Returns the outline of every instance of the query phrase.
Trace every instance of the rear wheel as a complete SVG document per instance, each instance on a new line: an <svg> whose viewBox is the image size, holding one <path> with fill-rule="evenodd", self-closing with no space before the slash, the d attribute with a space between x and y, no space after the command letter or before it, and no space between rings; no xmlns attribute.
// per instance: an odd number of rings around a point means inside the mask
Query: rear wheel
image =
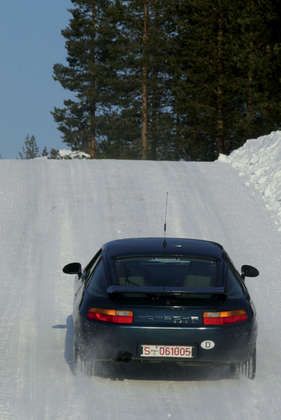
<svg viewBox="0 0 281 420"><path fill-rule="evenodd" d="M90 360L87 359L81 360L80 368L81 372L88 376L94 376L95 374L95 361L90 359Z"/></svg>
<svg viewBox="0 0 281 420"><path fill-rule="evenodd" d="M256 372L256 348L255 348L249 358L241 364L241 373L245 376L252 380L253 379L255 378Z"/></svg>
<svg viewBox="0 0 281 420"><path fill-rule="evenodd" d="M95 375L95 368L96 362L94 357L91 351L91 354L87 354L87 351L84 351L83 347L81 347L81 346L75 337L74 336L73 343L73 370L75 374L76 374L80 372L87 375L87 376L91 376Z"/></svg>
<svg viewBox="0 0 281 420"><path fill-rule="evenodd" d="M248 378L252 380L255 378L256 374L256 347L252 352L248 359L238 364L233 364L230 366L231 372L232 373L234 377L239 378L240 375L246 376Z"/></svg>
<svg viewBox="0 0 281 420"><path fill-rule="evenodd" d="M92 376L95 375L95 368L96 364L95 360L81 357L82 356L78 354L78 357L77 357L74 369L75 374L79 373L80 372L88 376Z"/></svg>
<svg viewBox="0 0 281 420"><path fill-rule="evenodd" d="M80 361L80 352L78 344L74 336L73 338L73 373L76 374L79 369Z"/></svg>

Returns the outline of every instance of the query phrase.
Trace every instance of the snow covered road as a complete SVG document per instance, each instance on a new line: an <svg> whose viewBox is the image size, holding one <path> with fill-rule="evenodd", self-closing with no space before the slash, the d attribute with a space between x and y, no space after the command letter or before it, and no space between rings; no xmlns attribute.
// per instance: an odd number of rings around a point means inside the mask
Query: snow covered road
<svg viewBox="0 0 281 420"><path fill-rule="evenodd" d="M112 420L186 419L193 420L279 419L281 408L281 283L280 274L281 270L280 235L257 192L246 186L233 168L224 162L204 163L173 162L95 161L10 161L0 160L0 265L1 269L0 320L0 420L18 419L23 420L67 419ZM111 239L132 236L159 236L162 232L166 191L169 191L168 222L167 233L171 236L189 237L215 240L223 244L238 267L244 263L256 265L262 274L256 279L248 279L247 284L256 304L259 326L257 378L253 381L245 380L219 379L202 375L197 381L191 373L183 374L178 370L165 372L161 369L126 369L121 381L104 377L73 376L71 371L70 348L72 297L72 278L63 274L60 270L64 264L76 260L85 264L101 244Z"/></svg>

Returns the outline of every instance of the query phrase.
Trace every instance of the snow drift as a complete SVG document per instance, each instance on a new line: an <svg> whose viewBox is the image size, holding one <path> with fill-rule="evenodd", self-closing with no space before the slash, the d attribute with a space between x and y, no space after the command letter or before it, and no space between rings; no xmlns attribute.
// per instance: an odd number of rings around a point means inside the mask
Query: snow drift
<svg viewBox="0 0 281 420"><path fill-rule="evenodd" d="M245 177L248 183L254 186L254 188L260 192L265 202L267 208L271 211L280 231L281 231L281 144L281 131L276 131L268 135L253 139L248 140L242 147L232 152L229 156L221 155L218 160L229 163L238 170L239 174Z"/></svg>

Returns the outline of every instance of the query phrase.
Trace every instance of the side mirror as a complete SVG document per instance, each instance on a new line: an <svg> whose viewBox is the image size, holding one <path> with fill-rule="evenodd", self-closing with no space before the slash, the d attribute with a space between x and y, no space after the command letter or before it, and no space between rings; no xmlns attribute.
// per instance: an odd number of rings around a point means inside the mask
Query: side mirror
<svg viewBox="0 0 281 420"><path fill-rule="evenodd" d="M80 263L76 262L72 263L70 263L64 266L63 268L63 272L67 274L78 274L76 275L81 276L82 272L82 268Z"/></svg>
<svg viewBox="0 0 281 420"><path fill-rule="evenodd" d="M259 271L254 267L249 265L242 265L241 270L241 276L244 280L245 278L246 277L257 277L259 275Z"/></svg>

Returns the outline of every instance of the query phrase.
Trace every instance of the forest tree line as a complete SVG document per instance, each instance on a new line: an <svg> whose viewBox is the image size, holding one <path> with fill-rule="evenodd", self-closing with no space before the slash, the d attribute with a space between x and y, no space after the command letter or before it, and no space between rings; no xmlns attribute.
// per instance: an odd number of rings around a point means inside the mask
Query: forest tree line
<svg viewBox="0 0 281 420"><path fill-rule="evenodd" d="M64 142L74 150L83 150L94 158L214 160L220 152L227 154L243 144L246 139L258 136L280 128L281 118L281 3L276 0L72 0L68 26L62 30L66 51L66 63L54 65L53 76L68 92L62 108L56 107L52 113Z"/></svg>

